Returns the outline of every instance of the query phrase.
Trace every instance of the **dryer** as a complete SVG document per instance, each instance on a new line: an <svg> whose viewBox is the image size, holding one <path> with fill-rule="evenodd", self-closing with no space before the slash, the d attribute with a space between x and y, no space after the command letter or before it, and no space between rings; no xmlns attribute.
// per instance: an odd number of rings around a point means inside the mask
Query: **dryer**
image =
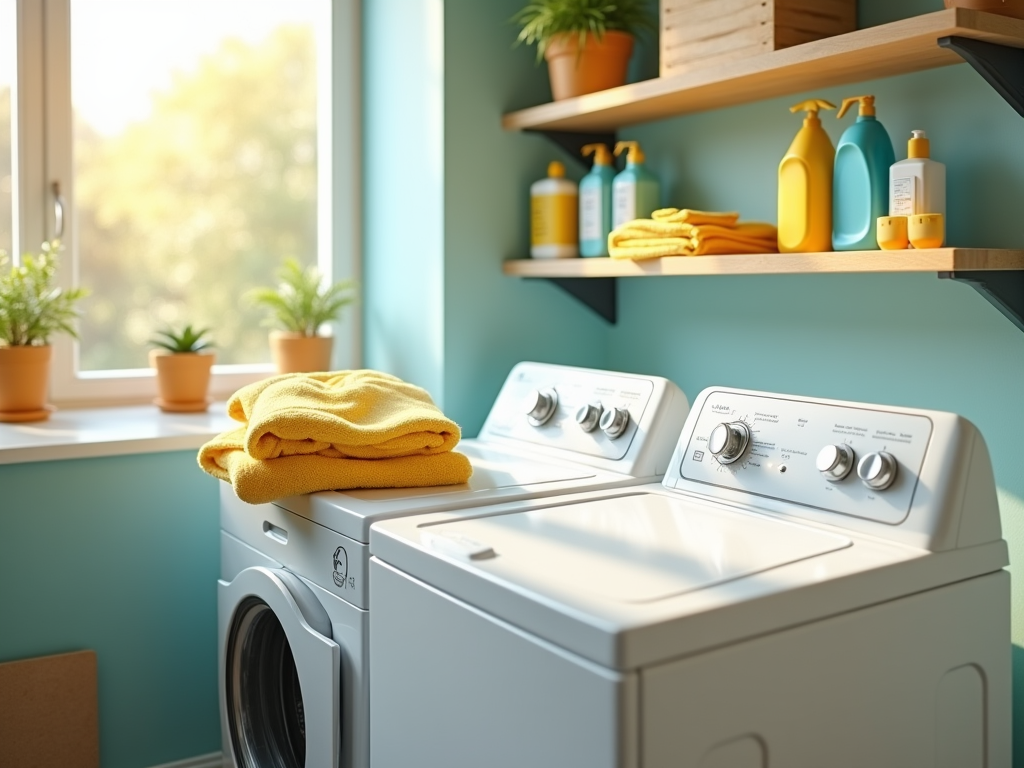
<svg viewBox="0 0 1024 768"><path fill-rule="evenodd" d="M656 480L664 474L689 407L686 397L674 384L663 378L523 362L510 372L477 439L462 440L457 449L469 456L475 470L467 485L319 493L253 506L240 502L226 484L221 487L221 576L218 593L220 700L225 765L236 767L366 768L369 763L369 735L368 546L370 526L379 520L528 498L548 497L586 489L623 487Z"/></svg>
<svg viewBox="0 0 1024 768"><path fill-rule="evenodd" d="M821 768L1007 768L1010 764L1010 617L1008 564L990 462L983 439L971 423L953 414L713 387L700 394L685 425L663 483L574 494L383 522L371 530L372 746L375 768L405 768L411 765L504 768Z"/></svg>

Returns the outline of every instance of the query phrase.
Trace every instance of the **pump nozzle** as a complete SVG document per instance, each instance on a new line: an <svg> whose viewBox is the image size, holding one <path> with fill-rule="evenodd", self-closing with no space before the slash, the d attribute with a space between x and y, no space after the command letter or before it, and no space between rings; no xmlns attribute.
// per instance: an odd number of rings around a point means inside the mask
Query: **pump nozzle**
<svg viewBox="0 0 1024 768"><path fill-rule="evenodd" d="M581 148L581 152L584 157L594 154L594 165L611 166L612 162L611 154L605 144L601 143L587 144Z"/></svg>
<svg viewBox="0 0 1024 768"><path fill-rule="evenodd" d="M619 156L624 149L628 148L627 162L635 164L643 163L645 157L637 141L618 141L614 151L615 156Z"/></svg>
<svg viewBox="0 0 1024 768"><path fill-rule="evenodd" d="M841 106L837 115L837 119L841 119L853 103L860 102L859 112L859 116L875 116L876 113L874 105L875 97L870 94L865 96L850 97L843 100Z"/></svg>
<svg viewBox="0 0 1024 768"><path fill-rule="evenodd" d="M819 109L835 109L836 107L828 101L820 99L810 99L790 107L791 112L795 113L799 111L806 111L809 117L816 116Z"/></svg>

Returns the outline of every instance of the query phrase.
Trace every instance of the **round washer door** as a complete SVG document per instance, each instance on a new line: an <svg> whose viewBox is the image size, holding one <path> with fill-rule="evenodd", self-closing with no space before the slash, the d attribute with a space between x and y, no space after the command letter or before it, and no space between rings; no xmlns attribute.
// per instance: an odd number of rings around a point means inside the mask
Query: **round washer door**
<svg viewBox="0 0 1024 768"><path fill-rule="evenodd" d="M341 712L340 685L341 679L340 646L331 639L331 623L324 609L310 589L295 575L283 569L252 567L241 571L231 583L219 581L218 596L220 699L225 765L240 768L308 768L339 765Z"/></svg>

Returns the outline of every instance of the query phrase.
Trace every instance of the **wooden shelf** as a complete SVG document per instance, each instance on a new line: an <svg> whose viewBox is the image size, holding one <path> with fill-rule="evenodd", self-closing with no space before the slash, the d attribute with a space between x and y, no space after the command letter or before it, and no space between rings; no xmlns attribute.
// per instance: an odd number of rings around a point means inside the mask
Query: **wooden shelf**
<svg viewBox="0 0 1024 768"><path fill-rule="evenodd" d="M923 250L834 252L822 253L668 257L638 261L602 258L548 259L520 259L505 261L503 267L504 274L525 277L548 278L608 278L623 277L841 273L939 272L1024 270L1024 250L942 248Z"/></svg>
<svg viewBox="0 0 1024 768"><path fill-rule="evenodd" d="M938 38L956 36L1024 49L1024 21L956 7L756 56L719 66L700 69L666 78L659 78L505 114L502 123L505 130L543 130L589 132L614 131L621 127L679 115L739 105L785 95L924 70L964 62L957 53L937 45Z"/></svg>

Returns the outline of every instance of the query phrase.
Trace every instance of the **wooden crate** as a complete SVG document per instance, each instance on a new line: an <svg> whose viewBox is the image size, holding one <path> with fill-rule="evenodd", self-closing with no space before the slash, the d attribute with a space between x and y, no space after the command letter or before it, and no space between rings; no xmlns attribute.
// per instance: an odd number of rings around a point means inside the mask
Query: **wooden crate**
<svg viewBox="0 0 1024 768"><path fill-rule="evenodd" d="M776 50L823 38L854 31L856 27L856 0L661 0L660 51L660 75L664 77Z"/></svg>

